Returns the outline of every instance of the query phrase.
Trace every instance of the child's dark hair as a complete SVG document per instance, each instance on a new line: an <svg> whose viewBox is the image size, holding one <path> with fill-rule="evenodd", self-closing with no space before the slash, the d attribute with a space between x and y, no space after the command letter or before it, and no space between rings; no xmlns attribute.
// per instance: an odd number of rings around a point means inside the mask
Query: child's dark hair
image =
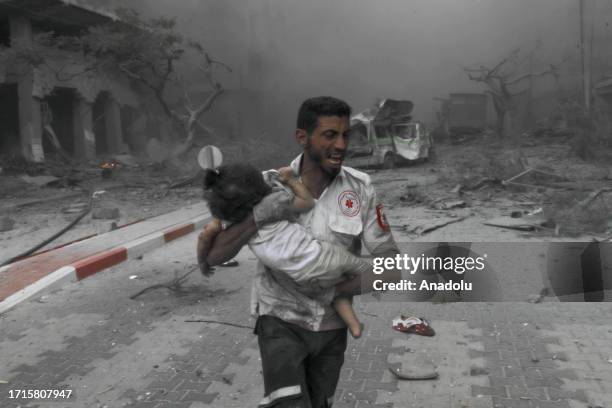
<svg viewBox="0 0 612 408"><path fill-rule="evenodd" d="M221 165L217 170L206 170L203 184L204 192L204 197L213 216L226 221L239 222L245 219L252 211L255 205L271 192L271 188L266 184L260 171L248 164Z"/></svg>

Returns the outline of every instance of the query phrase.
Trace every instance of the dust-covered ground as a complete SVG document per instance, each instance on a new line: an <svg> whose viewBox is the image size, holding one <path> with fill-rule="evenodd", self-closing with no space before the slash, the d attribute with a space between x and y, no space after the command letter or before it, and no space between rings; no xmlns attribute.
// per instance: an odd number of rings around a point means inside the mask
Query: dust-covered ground
<svg viewBox="0 0 612 408"><path fill-rule="evenodd" d="M385 207L388 220L399 241L499 242L609 239L612 232L612 152L602 148L586 161L578 157L567 139L551 137L541 138L525 137L511 144L492 139L478 138L458 144L440 143L435 146L435 155L428 161L388 170L364 169L370 174ZM20 254L61 230L88 208L91 192L98 192L92 202L92 210L72 228L44 248L49 248L89 236L106 232L115 227L168 212L201 201L201 190L196 165L158 164L123 156L105 178L98 163L68 165L51 159L44 165L18 165L3 162L0 177L0 219L0 262ZM503 225L509 221L513 224L505 227L485 225L486 220L499 219ZM54 176L50 184L36 185L46 182L39 177Z"/></svg>
<svg viewBox="0 0 612 408"><path fill-rule="evenodd" d="M130 164L118 162L112 170L104 174L98 163L80 164L62 164L51 160L43 165L30 165L26 168L4 167L0 178L0 188L3 192L0 201L0 236L0 263L18 255L44 241L66 227L83 213L88 212L78 223L42 249L47 249L93 235L107 232L119 226L156 216L201 201L201 188L199 184L198 171L195 166L182 167L139 160L130 157ZM44 178L54 179L49 184L36 185L48 181Z"/></svg>
<svg viewBox="0 0 612 408"><path fill-rule="evenodd" d="M365 170L370 173L382 201L385 205L389 222L398 240L412 240L438 242L461 242L548 241L609 239L612 232L612 164L609 150L603 149L588 161L577 157L567 140L552 137L539 139L525 138L518 143L506 144L479 138L459 145L437 144L433 158L426 162L389 170ZM491 221L499 226L485 225Z"/></svg>

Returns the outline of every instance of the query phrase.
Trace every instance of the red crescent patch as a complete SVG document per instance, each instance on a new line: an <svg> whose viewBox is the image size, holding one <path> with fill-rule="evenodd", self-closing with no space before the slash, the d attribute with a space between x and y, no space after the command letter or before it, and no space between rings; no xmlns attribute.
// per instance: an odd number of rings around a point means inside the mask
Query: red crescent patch
<svg viewBox="0 0 612 408"><path fill-rule="evenodd" d="M384 231L388 231L390 230L390 226L388 223L386 216L383 211L383 204L379 204L376 206L376 210L377 222L380 228Z"/></svg>
<svg viewBox="0 0 612 408"><path fill-rule="evenodd" d="M360 200L358 195L353 191L348 190L341 193L338 197L338 204L341 211L344 215L349 217L353 217L359 214L360 208Z"/></svg>

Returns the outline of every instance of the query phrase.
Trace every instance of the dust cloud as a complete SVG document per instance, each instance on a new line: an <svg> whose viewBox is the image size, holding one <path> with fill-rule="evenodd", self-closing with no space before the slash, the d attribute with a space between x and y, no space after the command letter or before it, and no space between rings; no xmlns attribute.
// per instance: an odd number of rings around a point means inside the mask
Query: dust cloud
<svg viewBox="0 0 612 408"><path fill-rule="evenodd" d="M236 68L228 87L253 91L260 95L262 114L266 121L274 121L275 131L290 132L299 102L309 95L328 94L344 98L358 111L368 107L378 98L405 98L415 101L415 117L431 122L438 105L434 98L447 96L449 92L483 91L482 85L469 81L463 69L469 66L493 66L515 49L533 53L530 69L535 70L563 60L562 73L567 87L573 87L579 67L579 0L420 0L416 1L394 0L371 1L361 0L313 0L308 2L295 0L228 0L221 2L213 0L182 0L116 1L88 0L95 5L132 7L149 16L177 16L181 32L200 41L216 56ZM603 0L588 2L588 20L594 24L592 37L603 42L611 38L606 16L612 15L612 6ZM604 71L612 68L604 63L605 52L594 49L594 61L601 61L595 68Z"/></svg>

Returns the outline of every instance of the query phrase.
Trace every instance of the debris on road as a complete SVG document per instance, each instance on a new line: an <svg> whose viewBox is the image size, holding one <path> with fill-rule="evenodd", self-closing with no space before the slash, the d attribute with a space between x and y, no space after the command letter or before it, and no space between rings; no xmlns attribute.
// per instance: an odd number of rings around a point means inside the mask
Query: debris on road
<svg viewBox="0 0 612 408"><path fill-rule="evenodd" d="M587 207L598 197L603 193L608 192L612 192L612 188L601 188L592 192L583 200L578 203L582 207Z"/></svg>
<svg viewBox="0 0 612 408"><path fill-rule="evenodd" d="M414 232L420 235L422 235L433 231L446 226L450 224L456 223L467 219L470 215L466 215L462 216L458 216L454 218L449 217L441 218L418 226L407 232Z"/></svg>
<svg viewBox="0 0 612 408"><path fill-rule="evenodd" d="M438 202L433 204L434 208L441 210L448 210L456 208L462 208L466 207L466 202L462 200L452 200L448 201L444 201Z"/></svg>
<svg viewBox="0 0 612 408"><path fill-rule="evenodd" d="M134 300L143 294L152 290L164 288L174 292L180 292L184 290L183 285L186 280L188 276L198 269L198 266L193 267L187 272L179 277L175 272L175 278L169 282L164 284L156 284L145 288L130 297L130 299Z"/></svg>
<svg viewBox="0 0 612 408"><path fill-rule="evenodd" d="M93 198L90 198L89 204L78 217L77 217L65 227L61 230L39 244L30 249L15 256L1 263L0 267L4 266L26 257L34 253L40 249L44 247L71 229L82 219L91 211L92 206L93 202Z"/></svg>
<svg viewBox="0 0 612 408"><path fill-rule="evenodd" d="M392 329L405 333L411 333L431 337L435 335L434 329L430 326L428 321L423 318L416 317L412 316L408 317L402 315L397 317L392 320Z"/></svg>
<svg viewBox="0 0 612 408"><path fill-rule="evenodd" d="M203 176L203 174L201 171L197 171L196 173L191 176L188 177L172 183L166 188L168 189L172 189L187 186L192 184L199 180L201 180Z"/></svg>
<svg viewBox="0 0 612 408"><path fill-rule="evenodd" d="M429 380L438 379L439 375L434 369L433 371L427 370L422 370L415 366L408 369L396 368L388 367L389 371L396 377L401 380Z"/></svg>
<svg viewBox="0 0 612 408"><path fill-rule="evenodd" d="M484 221L483 224L485 225L511 229L523 231L534 231L543 228L546 221L540 217L526 217L514 218L510 216L503 216Z"/></svg>

